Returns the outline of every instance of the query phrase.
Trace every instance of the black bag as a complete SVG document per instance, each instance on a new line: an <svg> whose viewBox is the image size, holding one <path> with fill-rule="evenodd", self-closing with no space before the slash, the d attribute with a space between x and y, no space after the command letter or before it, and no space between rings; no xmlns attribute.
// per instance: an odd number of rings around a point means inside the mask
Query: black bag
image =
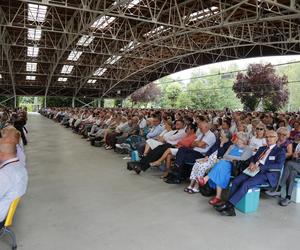
<svg viewBox="0 0 300 250"><path fill-rule="evenodd" d="M241 174L249 165L250 163L250 159L243 161L236 161L233 163L232 172L232 176L236 177L237 176Z"/></svg>
<svg viewBox="0 0 300 250"><path fill-rule="evenodd" d="M208 197L215 196L216 192L215 190L210 187L208 183L207 182L204 186L199 188L199 191L203 196Z"/></svg>
<svg viewBox="0 0 300 250"><path fill-rule="evenodd" d="M137 166L141 167L141 165L139 161L130 161L128 162L127 163L127 170L131 171L132 170Z"/></svg>

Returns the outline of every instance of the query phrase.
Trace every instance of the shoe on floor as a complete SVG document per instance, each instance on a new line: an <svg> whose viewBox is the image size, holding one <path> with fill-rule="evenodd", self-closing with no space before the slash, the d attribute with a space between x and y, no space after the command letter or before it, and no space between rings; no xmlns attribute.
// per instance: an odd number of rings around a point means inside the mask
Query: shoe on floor
<svg viewBox="0 0 300 250"><path fill-rule="evenodd" d="M216 197L213 197L213 198L209 200L209 204L213 206L214 206L222 202L222 200Z"/></svg>
<svg viewBox="0 0 300 250"><path fill-rule="evenodd" d="M227 207L225 210L221 211L221 215L226 216L236 216L235 210L234 207Z"/></svg>
<svg viewBox="0 0 300 250"><path fill-rule="evenodd" d="M279 191L266 191L265 194L272 197L279 196L281 195L281 192Z"/></svg>
<svg viewBox="0 0 300 250"><path fill-rule="evenodd" d="M285 199L281 199L279 203L280 206L288 206L291 202L291 200L287 198L283 198Z"/></svg>

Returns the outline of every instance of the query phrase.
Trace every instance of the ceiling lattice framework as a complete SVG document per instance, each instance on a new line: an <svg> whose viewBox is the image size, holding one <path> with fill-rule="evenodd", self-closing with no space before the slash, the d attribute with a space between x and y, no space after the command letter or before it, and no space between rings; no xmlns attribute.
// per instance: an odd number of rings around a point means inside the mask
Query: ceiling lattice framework
<svg viewBox="0 0 300 250"><path fill-rule="evenodd" d="M106 98L111 97L126 97L137 89L161 77L189 68L215 62L259 56L282 55L294 55L300 53L300 2L295 0L167 0L26 0L0 0L0 95L14 96L19 95L32 95L86 97ZM36 71L33 65L29 63L36 63Z"/></svg>

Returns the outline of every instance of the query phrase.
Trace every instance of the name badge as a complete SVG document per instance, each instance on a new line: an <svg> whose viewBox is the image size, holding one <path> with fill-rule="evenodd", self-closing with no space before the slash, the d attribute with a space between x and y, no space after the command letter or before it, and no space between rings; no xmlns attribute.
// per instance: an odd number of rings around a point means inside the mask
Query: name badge
<svg viewBox="0 0 300 250"><path fill-rule="evenodd" d="M275 160L275 156L269 156L269 160Z"/></svg>

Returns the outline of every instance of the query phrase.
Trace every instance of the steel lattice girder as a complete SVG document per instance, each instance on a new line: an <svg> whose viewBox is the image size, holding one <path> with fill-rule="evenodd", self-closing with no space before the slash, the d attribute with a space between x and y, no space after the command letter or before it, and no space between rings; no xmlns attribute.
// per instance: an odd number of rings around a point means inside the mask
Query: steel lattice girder
<svg viewBox="0 0 300 250"><path fill-rule="evenodd" d="M300 54L300 9L298 0L241 0L231 1L213 0L209 1L193 0L143 0L129 8L130 0L111 1L95 0L48 0L42 1L32 0L12 1L0 0L0 11L1 51L0 73L3 77L0 81L0 89L12 89L11 93L6 90L5 95L50 95L100 97L125 97L137 89L163 76L196 66L220 61L259 56ZM29 21L27 12L29 4L41 4L48 7L44 22ZM100 17L113 17L114 21L101 30L90 27ZM34 41L28 39L28 29L41 29L41 40ZM94 36L93 41L87 46L80 46L76 43L84 35ZM83 52L78 61L67 61L68 56L73 49ZM27 46L39 48L38 56L34 58L27 56ZM64 64L75 65L70 75L61 74L61 69ZM37 62L37 72L26 71L26 62ZM93 76L98 67L108 69L100 76ZM111 64L106 61L113 56L121 56L119 60ZM25 81L25 75L31 75L36 77L34 81ZM122 51L132 41L135 45L133 49ZM58 82L58 77L68 77L67 82ZM88 79L96 79L97 83L88 83Z"/></svg>

